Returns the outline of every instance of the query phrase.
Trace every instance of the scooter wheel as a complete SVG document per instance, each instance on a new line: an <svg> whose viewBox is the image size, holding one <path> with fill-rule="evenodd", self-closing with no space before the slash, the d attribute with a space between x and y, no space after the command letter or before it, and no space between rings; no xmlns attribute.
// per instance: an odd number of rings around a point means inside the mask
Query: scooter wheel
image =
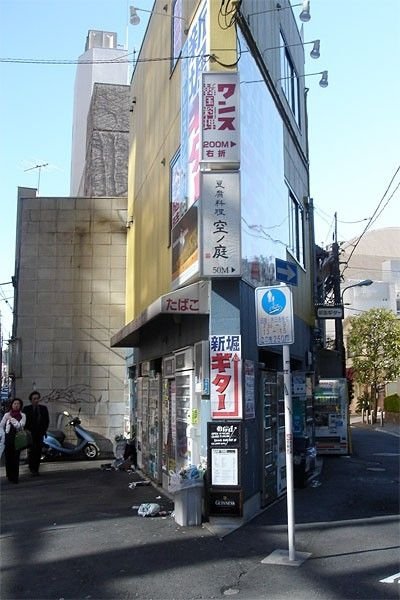
<svg viewBox="0 0 400 600"><path fill-rule="evenodd" d="M94 444L87 444L84 449L84 453L86 457L87 458L92 460L93 459L97 458L99 452L97 448Z"/></svg>

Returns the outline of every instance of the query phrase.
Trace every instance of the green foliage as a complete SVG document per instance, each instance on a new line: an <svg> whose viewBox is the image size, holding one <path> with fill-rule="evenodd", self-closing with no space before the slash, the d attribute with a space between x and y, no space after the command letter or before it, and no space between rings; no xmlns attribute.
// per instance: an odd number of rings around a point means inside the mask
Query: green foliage
<svg viewBox="0 0 400 600"><path fill-rule="evenodd" d="M359 316L351 318L349 334L347 340L348 351L353 358L354 382L370 385L373 392L372 397L374 397L378 386L397 379L400 375L400 322L392 312L386 309L372 309Z"/></svg>
<svg viewBox="0 0 400 600"><path fill-rule="evenodd" d="M356 408L356 412L360 412L363 410L367 410L370 406L370 395L365 390L362 396L357 398Z"/></svg>
<svg viewBox="0 0 400 600"><path fill-rule="evenodd" d="M393 394L389 396L387 396L384 400L384 410L388 412L399 413L400 413L400 396L397 394Z"/></svg>

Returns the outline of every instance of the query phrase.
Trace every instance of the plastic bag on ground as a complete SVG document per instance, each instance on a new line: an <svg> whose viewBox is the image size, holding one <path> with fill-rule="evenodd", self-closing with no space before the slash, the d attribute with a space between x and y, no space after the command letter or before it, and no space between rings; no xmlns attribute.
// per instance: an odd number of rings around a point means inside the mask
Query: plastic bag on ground
<svg viewBox="0 0 400 600"><path fill-rule="evenodd" d="M144 503L139 506L138 511L138 515L144 517L150 517L155 516L159 513L161 508L159 504L155 503Z"/></svg>

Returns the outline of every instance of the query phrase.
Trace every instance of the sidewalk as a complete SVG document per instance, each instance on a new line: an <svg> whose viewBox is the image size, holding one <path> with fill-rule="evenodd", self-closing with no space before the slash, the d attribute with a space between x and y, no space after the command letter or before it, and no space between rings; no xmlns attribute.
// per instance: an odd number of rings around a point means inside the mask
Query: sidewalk
<svg viewBox="0 0 400 600"><path fill-rule="evenodd" d="M275 550L288 548L286 501L283 497L243 526L221 536L212 533L207 526L183 527L176 524L170 512L173 507L172 501L152 485L129 486L142 478L139 473L101 469L102 461L75 461L43 464L40 477L31 478L26 466L22 465L19 485L4 484L4 467L0 470L2 487L1 502L2 596L8 600L86 600L158 600L221 599L234 594L238 600L352 600L359 598L366 600L394 600L398 598L398 585L383 584L379 581L398 572L398 442L392 435L382 436L368 426L356 423L353 427L355 452L353 456L327 456L321 473L311 486L295 491L296 550L313 554L301 567L262 564L262 560ZM138 517L137 506L145 502L157 502L168 516L149 518Z"/></svg>
<svg viewBox="0 0 400 600"><path fill-rule="evenodd" d="M363 421L362 416L357 414L350 416L350 425L364 426L367 428L371 429L399 437L400 437L400 429L398 425L385 421L382 426L379 422L371 424Z"/></svg>

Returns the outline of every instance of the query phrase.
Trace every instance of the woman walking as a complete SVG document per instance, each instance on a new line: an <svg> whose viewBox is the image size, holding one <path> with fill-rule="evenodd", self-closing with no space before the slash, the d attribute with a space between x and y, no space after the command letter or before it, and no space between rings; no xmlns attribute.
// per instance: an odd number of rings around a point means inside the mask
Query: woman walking
<svg viewBox="0 0 400 600"><path fill-rule="evenodd" d="M6 475L9 481L13 483L18 483L19 479L19 473L20 451L15 449L15 436L18 431L24 428L26 421L26 416L22 411L23 403L21 399L15 398L12 402L10 411L5 413L0 423L0 427L4 429L5 435L5 450L4 448L5 459Z"/></svg>

